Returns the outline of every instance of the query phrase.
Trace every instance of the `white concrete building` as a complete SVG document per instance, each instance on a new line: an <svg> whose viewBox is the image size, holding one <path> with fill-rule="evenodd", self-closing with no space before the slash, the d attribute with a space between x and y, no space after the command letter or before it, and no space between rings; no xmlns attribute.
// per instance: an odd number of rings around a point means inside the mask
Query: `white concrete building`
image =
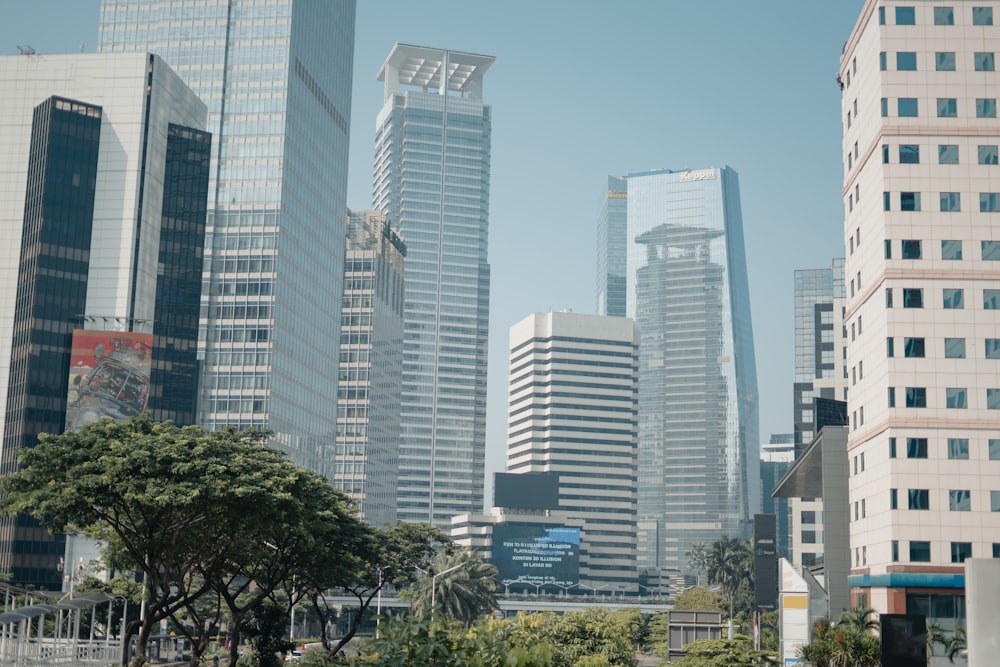
<svg viewBox="0 0 1000 667"><path fill-rule="evenodd" d="M580 584L606 586L623 591L637 591L636 556L638 421L638 325L630 319L560 312L532 315L511 327L507 470L511 473L550 472L559 473L559 510L569 517L584 519L587 538L586 551L580 562Z"/></svg>
<svg viewBox="0 0 1000 667"><path fill-rule="evenodd" d="M867 0L841 57L843 144L848 346L847 365L852 378L848 396L851 524L851 586L854 605L868 605L881 612L924 614L944 627L965 622L964 560L1000 556L1000 129L996 109L1000 78L995 61L1000 53L1000 1Z"/></svg>

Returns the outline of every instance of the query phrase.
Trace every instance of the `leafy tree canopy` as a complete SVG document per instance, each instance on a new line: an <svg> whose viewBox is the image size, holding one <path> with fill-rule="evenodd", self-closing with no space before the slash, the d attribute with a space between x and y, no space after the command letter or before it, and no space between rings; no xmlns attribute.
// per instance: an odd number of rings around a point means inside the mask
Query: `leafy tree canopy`
<svg viewBox="0 0 1000 667"><path fill-rule="evenodd" d="M721 595L704 587L697 586L686 590L679 594L674 599L674 609L679 610L686 610L693 611L697 610L712 611L727 613L729 609L728 601Z"/></svg>

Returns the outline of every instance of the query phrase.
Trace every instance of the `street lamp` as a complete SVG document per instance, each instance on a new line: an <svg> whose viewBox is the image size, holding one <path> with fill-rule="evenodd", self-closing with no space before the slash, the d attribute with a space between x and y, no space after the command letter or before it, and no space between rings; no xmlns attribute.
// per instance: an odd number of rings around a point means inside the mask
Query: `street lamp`
<svg viewBox="0 0 1000 667"><path fill-rule="evenodd" d="M447 574L456 570L463 566L466 563L460 563L441 572L432 575L432 584L431 607L431 620L433 620L435 612L436 590L436 581L438 577Z"/></svg>

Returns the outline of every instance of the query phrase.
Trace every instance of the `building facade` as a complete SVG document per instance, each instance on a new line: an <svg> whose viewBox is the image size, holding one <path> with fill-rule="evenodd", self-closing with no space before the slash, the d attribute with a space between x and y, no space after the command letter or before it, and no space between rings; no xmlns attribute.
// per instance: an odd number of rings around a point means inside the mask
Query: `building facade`
<svg viewBox="0 0 1000 667"><path fill-rule="evenodd" d="M597 229L597 254L596 258L597 292L597 314L616 317L626 317L626 310L627 184L626 178L609 176L606 192L600 196Z"/></svg>
<svg viewBox="0 0 1000 667"><path fill-rule="evenodd" d="M355 1L290 0L244 3L219 0L180 4L171 0L101 0L99 52L151 51L161 56L208 106L208 129L214 136L209 187L204 296L202 300L199 349L204 374L199 397L199 422L209 430L227 426L265 428L273 432L271 444L290 454L294 461L332 479L336 414L328 386L336 373L343 278L347 168L353 62Z"/></svg>
<svg viewBox="0 0 1000 667"><path fill-rule="evenodd" d="M482 511L484 491L486 388L490 269L487 258L491 124L491 108L483 101L483 78L494 57L397 43L379 71L377 79L385 83L384 105L377 118L372 208L386 212L407 240L408 254L405 269L404 357L398 500L398 515L401 520L430 522L446 529L452 516Z"/></svg>
<svg viewBox="0 0 1000 667"><path fill-rule="evenodd" d="M379 211L352 211L348 213L346 258L337 389L337 434L333 482L356 501L362 519L376 525L386 526L396 521L396 486L398 474L398 444L400 424L404 287L403 272L406 247L386 216Z"/></svg>
<svg viewBox="0 0 1000 667"><path fill-rule="evenodd" d="M510 328L510 370L507 448L507 470L511 473L551 472L559 475L559 511L569 517L585 520L586 554L580 561L580 585L611 587L624 591L637 591L636 548L639 383L638 378L639 330L630 319L560 312L531 315Z"/></svg>
<svg viewBox="0 0 1000 667"><path fill-rule="evenodd" d="M793 387L793 421L794 451L797 459L809 446L818 432L816 399L846 401L849 382L846 364L847 329L844 322L845 301L844 274L844 259L833 259L830 268L795 270L793 280L795 355L795 373ZM824 501L818 494L814 496L784 498L791 508L791 555L787 557L796 565L811 568L823 568L825 560L824 539L825 534Z"/></svg>
<svg viewBox="0 0 1000 667"><path fill-rule="evenodd" d="M870 606L881 612L923 614L946 629L965 622L964 560L1000 556L1000 243L1000 174L998 165L996 58L1000 51L1000 3L976 0L939 3L867 0L841 56L845 224L848 343L847 362L852 382L848 396L851 507L861 508L850 524L853 603Z"/></svg>
<svg viewBox="0 0 1000 667"><path fill-rule="evenodd" d="M207 109L162 60L149 54L16 55L0 58L0 89L3 102L0 137L7 158L0 174L0 280L5 287L0 293L0 397L6 409L0 416L3 434L0 475L16 472L18 451L35 445L40 432L59 433L106 415L123 419L148 409L154 417L191 425L198 378L196 348L211 136L203 131ZM0 521L0 566L18 584L56 590L62 585L57 565L65 550L65 536L53 536L28 517L16 516Z"/></svg>
<svg viewBox="0 0 1000 667"><path fill-rule="evenodd" d="M723 537L750 537L754 515L760 511L760 495L757 385L737 172L726 167L681 171L659 170L627 176L626 311L640 326L639 566L644 570L659 569L694 574L686 556L695 543L711 543Z"/></svg>
<svg viewBox="0 0 1000 667"><path fill-rule="evenodd" d="M761 444L760 474L761 480L761 511L765 514L774 514L776 518L776 551L778 558L791 559L791 506L788 499L771 495L777 483L788 469L794 459L794 449L793 434L772 434L769 442Z"/></svg>

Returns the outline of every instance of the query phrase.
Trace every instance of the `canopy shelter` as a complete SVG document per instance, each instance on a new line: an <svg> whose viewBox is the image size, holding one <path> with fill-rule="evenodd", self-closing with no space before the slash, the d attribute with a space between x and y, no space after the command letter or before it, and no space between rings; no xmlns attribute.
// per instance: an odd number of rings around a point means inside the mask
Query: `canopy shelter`
<svg viewBox="0 0 1000 667"><path fill-rule="evenodd" d="M32 597L13 594L8 589L0 619L0 667L45 667L53 665L119 665L122 657L122 634L124 618L114 618L114 603L116 596L103 593L86 593L52 603L35 602ZM83 618L90 620L87 625L80 623Z"/></svg>

